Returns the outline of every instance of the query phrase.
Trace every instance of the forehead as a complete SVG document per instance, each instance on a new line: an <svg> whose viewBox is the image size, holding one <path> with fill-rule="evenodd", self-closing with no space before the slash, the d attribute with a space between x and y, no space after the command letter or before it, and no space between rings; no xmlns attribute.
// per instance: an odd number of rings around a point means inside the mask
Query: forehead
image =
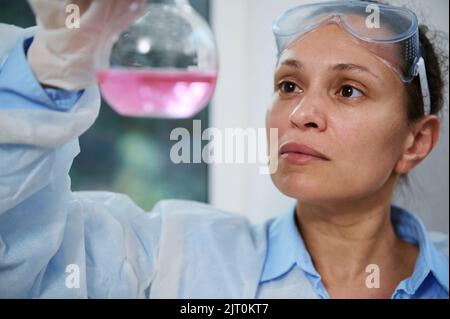
<svg viewBox="0 0 450 319"><path fill-rule="evenodd" d="M395 55L395 48L383 47L373 47L369 44L364 44L359 40L344 30L338 25L334 23L330 23L321 26L301 36L291 43L281 54L278 60L278 67L283 61L294 59L303 61L309 63L315 63L315 67L338 63L353 63L363 66L372 71L381 75L386 76L385 72L392 73L392 71L378 58L376 52L384 50L383 55L390 54L389 50L392 50L392 55Z"/></svg>

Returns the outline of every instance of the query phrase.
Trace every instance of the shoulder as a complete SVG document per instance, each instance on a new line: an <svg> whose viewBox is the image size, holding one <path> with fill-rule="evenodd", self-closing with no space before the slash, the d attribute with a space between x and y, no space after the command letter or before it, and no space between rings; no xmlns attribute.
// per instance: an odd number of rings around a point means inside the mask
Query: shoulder
<svg viewBox="0 0 450 319"><path fill-rule="evenodd" d="M248 222L248 219L244 216L236 213L230 212L213 207L211 204L191 200L171 199L165 199L159 201L155 206L154 210L162 212L170 217L184 218L189 219L205 219L218 218L222 220L238 221L243 222Z"/></svg>
<svg viewBox="0 0 450 319"><path fill-rule="evenodd" d="M209 204L188 200L167 199L159 201L150 212L146 212L133 202L127 195L108 192L76 192L76 202L82 205L82 210L87 233L97 235L102 234L102 238L110 238L111 233L121 233L127 236L137 237L144 247L152 246L154 251L158 251L161 260L168 261L175 255L185 256L188 260L215 260L219 253L238 260L247 260L249 264L258 263L265 253L267 245L267 230L269 222L261 224L252 224L247 217L241 214L226 211L216 208Z"/></svg>
<svg viewBox="0 0 450 319"><path fill-rule="evenodd" d="M449 285L449 242L448 235L439 232L431 231L428 234L429 241L430 243L429 256L433 274L444 289L446 293L448 299Z"/></svg>
<svg viewBox="0 0 450 319"><path fill-rule="evenodd" d="M173 236L175 229L180 234L184 234L194 241L203 241L216 242L220 245L233 245L242 247L247 246L251 246L261 248L265 245L268 222L261 224L253 224L245 215L216 208L209 204L196 201L172 199L158 201L153 211L161 215L161 238L167 237L174 238L178 236Z"/></svg>
<svg viewBox="0 0 450 319"><path fill-rule="evenodd" d="M227 211L216 208L209 204L192 200L166 199L158 201L150 212L147 213L125 194L93 191L74 192L75 197L84 207L83 211L87 211L96 215L102 215L106 214L111 215L117 220L122 221L125 219L151 219L158 223L163 233L164 229L169 230L165 232L173 234L174 230L183 233L197 234L199 236L203 236L210 235L215 237L237 235L253 237L265 232L266 223L260 225L252 224L245 215Z"/></svg>
<svg viewBox="0 0 450 319"><path fill-rule="evenodd" d="M442 253L448 257L449 255L449 238L448 234L445 234L441 232L432 231L428 231L428 235L431 243Z"/></svg>
<svg viewBox="0 0 450 319"><path fill-rule="evenodd" d="M441 232L427 230L428 229L417 214L399 206L392 205L392 220L394 227L399 235L402 237L413 239L415 241L422 242L422 244L429 244L438 251L448 256L449 246L449 235Z"/></svg>
<svg viewBox="0 0 450 319"><path fill-rule="evenodd" d="M154 207L153 211L161 213L163 219L168 223L179 222L183 221L187 227L194 227L198 228L203 227L219 226L220 228L239 229L249 229L260 226L251 223L249 219L245 215L216 208L210 204L197 201L173 199L166 199L158 202Z"/></svg>

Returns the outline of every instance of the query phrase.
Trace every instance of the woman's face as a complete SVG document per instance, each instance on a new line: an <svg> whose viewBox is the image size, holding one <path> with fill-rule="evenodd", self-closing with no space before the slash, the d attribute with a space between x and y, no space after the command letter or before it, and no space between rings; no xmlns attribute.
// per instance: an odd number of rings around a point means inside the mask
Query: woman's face
<svg viewBox="0 0 450 319"><path fill-rule="evenodd" d="M329 160L316 160L304 162L295 162L295 154L286 158L278 152L278 169L271 176L277 188L286 195L301 200L313 203L330 202L365 198L381 190L388 180L395 177L395 167L405 148L405 142L408 132L405 103L406 95L403 84L393 71L371 53L353 40L350 35L334 24L327 24L305 35L284 51L280 58L275 74L275 89L271 105L267 112L266 121L266 128L277 128L280 147L289 142L296 142L307 146L323 154Z"/></svg>

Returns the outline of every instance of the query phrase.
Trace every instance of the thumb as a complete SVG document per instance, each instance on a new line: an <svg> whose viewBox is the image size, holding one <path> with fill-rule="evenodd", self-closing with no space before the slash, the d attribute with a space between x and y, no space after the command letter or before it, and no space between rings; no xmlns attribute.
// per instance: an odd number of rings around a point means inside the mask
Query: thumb
<svg viewBox="0 0 450 319"><path fill-rule="evenodd" d="M145 6L145 0L94 0L89 8L81 19L81 25L85 25L97 30L102 33L115 34L120 33L126 29L144 10Z"/></svg>

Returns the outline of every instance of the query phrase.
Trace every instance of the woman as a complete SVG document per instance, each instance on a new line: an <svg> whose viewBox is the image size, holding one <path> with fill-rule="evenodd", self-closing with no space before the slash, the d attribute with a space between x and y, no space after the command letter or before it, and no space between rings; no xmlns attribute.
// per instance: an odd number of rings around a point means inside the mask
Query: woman
<svg viewBox="0 0 450 319"><path fill-rule="evenodd" d="M279 160L278 168L271 176L280 192L297 199L297 207L262 225L251 225L245 217L215 209L208 205L189 201L167 200L159 202L150 214L145 214L124 195L101 192L71 192L68 174L72 160L78 151L77 137L93 123L99 106L99 97L95 87L88 87L93 77L93 55L104 56L102 51L112 36L106 28L99 41L79 33L112 22L114 14L124 12L118 1L94 1L84 12L86 30L69 32L61 28L53 28L45 21L52 4L42 1L30 1L41 22L34 36L30 33L21 34L3 46L14 47L7 56L0 74L1 175L0 236L1 241L0 276L0 295L6 297L34 297L267 298L448 298L448 257L440 251L440 243L433 243L419 220L412 214L391 204L392 194L399 179L420 163L431 152L438 138L443 85L435 52L422 29L419 33L414 14L407 10L381 6L381 26L376 26L377 19L368 20L365 3L348 2L293 8L279 18L274 26L279 52L274 84L274 97L266 118L266 128L278 128L279 147L273 155ZM131 17L126 17L118 29L125 27ZM402 28L401 20L412 28ZM20 31L8 29L9 34Z"/></svg>

